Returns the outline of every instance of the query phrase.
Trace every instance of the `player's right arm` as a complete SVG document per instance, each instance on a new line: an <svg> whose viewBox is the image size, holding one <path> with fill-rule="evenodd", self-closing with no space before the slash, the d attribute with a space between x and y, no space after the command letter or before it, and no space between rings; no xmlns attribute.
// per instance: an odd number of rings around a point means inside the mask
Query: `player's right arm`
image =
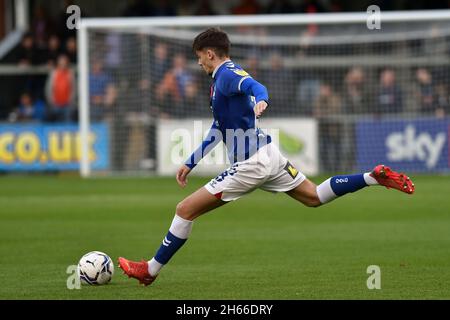
<svg viewBox="0 0 450 320"><path fill-rule="evenodd" d="M177 183L178 183L180 187L184 188L187 184L188 180L187 179L187 175L190 173L191 169L187 166L183 164L178 170L176 176Z"/></svg>
<svg viewBox="0 0 450 320"><path fill-rule="evenodd" d="M207 136L202 143L192 154L182 166L178 169L176 177L177 182L183 189L187 184L187 175L193 170L200 160L210 152L221 140L218 128L214 120L213 123L209 131Z"/></svg>

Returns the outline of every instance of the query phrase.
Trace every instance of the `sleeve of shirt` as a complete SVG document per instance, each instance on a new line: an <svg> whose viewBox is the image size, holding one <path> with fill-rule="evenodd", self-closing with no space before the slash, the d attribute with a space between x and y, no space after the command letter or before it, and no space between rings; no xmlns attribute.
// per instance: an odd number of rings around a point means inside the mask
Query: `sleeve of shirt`
<svg viewBox="0 0 450 320"><path fill-rule="evenodd" d="M245 93L245 94L254 96L257 103L261 101L265 101L269 104L269 99L268 92L265 86L260 83L252 78L246 78L240 83L239 87L240 91Z"/></svg>
<svg viewBox="0 0 450 320"><path fill-rule="evenodd" d="M184 164L192 170L203 158L205 156L221 141L221 134L214 120L213 123L209 131L207 137L203 141L201 145L197 148L187 160Z"/></svg>
<svg viewBox="0 0 450 320"><path fill-rule="evenodd" d="M224 70L217 84L219 89L221 93L227 96L230 96L241 93L241 90L240 90L242 82L246 79L252 78L246 71L239 69L234 70Z"/></svg>
<svg viewBox="0 0 450 320"><path fill-rule="evenodd" d="M220 80L218 84L218 88L223 94L227 96L231 96L235 94L239 94L244 93L255 97L257 103L261 101L265 101L268 103L269 99L268 94L266 87L257 81L252 78L248 73L243 70L226 70Z"/></svg>

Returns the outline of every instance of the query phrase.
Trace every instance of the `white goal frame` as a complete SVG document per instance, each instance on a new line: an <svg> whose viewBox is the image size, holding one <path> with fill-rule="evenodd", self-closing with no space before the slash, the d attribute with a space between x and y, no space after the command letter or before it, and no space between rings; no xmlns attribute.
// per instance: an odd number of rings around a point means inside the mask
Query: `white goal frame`
<svg viewBox="0 0 450 320"><path fill-rule="evenodd" d="M81 19L78 24L78 79L79 101L79 125L81 145L80 173L81 177L89 177L91 173L88 151L89 146L88 141L90 123L89 96L89 59L88 54L89 50L88 33L90 29L119 29L123 30L136 28L174 26L199 27L245 25L290 25L323 24L340 24L359 23L366 24L372 13L360 12L358 13L330 13L308 14L281 14L259 15L245 15L233 16L229 15L217 16L207 16L197 17L193 16L181 17L132 18L89 18ZM381 26L384 22L432 21L450 20L450 10L431 10L427 11L393 11L380 13Z"/></svg>

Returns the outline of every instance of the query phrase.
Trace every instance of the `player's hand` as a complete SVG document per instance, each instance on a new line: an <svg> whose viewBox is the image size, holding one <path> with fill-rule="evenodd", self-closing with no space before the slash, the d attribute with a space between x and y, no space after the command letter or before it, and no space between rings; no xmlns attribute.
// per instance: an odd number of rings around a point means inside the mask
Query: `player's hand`
<svg viewBox="0 0 450 320"><path fill-rule="evenodd" d="M187 184L188 183L187 176L190 173L191 169L185 165L182 165L178 170L176 177L177 182L181 188L184 188Z"/></svg>
<svg viewBox="0 0 450 320"><path fill-rule="evenodd" d="M263 113L267 107L268 106L267 102L263 101L261 101L257 103L254 108L254 112L256 116L256 118L260 118Z"/></svg>

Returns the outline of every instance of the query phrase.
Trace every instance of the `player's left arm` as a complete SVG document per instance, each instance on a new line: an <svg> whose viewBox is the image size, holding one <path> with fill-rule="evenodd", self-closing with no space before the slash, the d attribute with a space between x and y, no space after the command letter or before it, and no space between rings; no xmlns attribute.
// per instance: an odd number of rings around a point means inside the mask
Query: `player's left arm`
<svg viewBox="0 0 450 320"><path fill-rule="evenodd" d="M255 80L247 73L243 70L232 71L231 70L225 74L223 79L219 85L219 87L226 96L230 96L236 94L244 93L247 95L254 96L256 101L254 109L256 117L259 118L268 106L269 100L268 92L265 86Z"/></svg>
<svg viewBox="0 0 450 320"><path fill-rule="evenodd" d="M254 110L256 117L258 118L261 116L268 106L268 99L269 101L268 92L266 87L257 81L250 77L248 77L242 81L240 87L240 91L248 95L251 95L255 97L256 103Z"/></svg>
<svg viewBox="0 0 450 320"><path fill-rule="evenodd" d="M211 127L208 133L207 137L203 140L202 144L196 149L188 159L178 170L176 175L176 179L180 187L184 188L187 183L187 178L188 174L192 171L201 159L205 156L221 141L220 136L219 128L215 120Z"/></svg>

